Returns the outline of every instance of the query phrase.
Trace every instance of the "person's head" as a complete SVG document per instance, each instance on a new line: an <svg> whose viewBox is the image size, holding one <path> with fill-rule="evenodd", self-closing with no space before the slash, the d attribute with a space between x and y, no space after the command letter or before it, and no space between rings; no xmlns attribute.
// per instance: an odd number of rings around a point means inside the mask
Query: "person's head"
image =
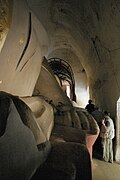
<svg viewBox="0 0 120 180"><path fill-rule="evenodd" d="M92 102L91 98L88 102L90 105Z"/></svg>
<svg viewBox="0 0 120 180"><path fill-rule="evenodd" d="M104 115L105 119L108 119L110 117L110 113L108 111L104 111Z"/></svg>

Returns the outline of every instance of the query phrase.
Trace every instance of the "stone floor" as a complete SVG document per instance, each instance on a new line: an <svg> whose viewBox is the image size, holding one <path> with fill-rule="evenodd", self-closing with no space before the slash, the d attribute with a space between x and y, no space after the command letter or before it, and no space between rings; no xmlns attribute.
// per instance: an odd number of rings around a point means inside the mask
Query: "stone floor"
<svg viewBox="0 0 120 180"><path fill-rule="evenodd" d="M93 159L92 166L92 170L93 176L92 180L120 180L120 165L114 162L113 164L105 162L101 160L95 159Z"/></svg>

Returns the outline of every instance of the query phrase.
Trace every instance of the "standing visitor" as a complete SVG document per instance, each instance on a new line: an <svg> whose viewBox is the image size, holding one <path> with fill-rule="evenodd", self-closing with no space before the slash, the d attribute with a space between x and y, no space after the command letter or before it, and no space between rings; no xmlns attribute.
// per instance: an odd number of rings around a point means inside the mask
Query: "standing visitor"
<svg viewBox="0 0 120 180"><path fill-rule="evenodd" d="M105 119L102 122L101 132L100 135L102 139L103 151L103 160L107 162L113 163L113 150L112 139L114 138L115 134L114 129L114 125L113 121L110 117L110 112L109 114L106 110L105 113L105 117L104 115Z"/></svg>
<svg viewBox="0 0 120 180"><path fill-rule="evenodd" d="M95 110L95 105L93 104L91 98L88 102L88 103L85 108L90 114Z"/></svg>

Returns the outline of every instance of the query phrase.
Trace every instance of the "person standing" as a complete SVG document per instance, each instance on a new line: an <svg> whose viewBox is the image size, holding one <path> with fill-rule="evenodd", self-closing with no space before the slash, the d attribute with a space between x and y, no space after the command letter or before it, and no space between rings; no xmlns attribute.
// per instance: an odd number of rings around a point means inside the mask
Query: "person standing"
<svg viewBox="0 0 120 180"><path fill-rule="evenodd" d="M114 138L115 134L114 129L114 125L113 121L110 117L110 113L106 112L105 111L105 115L104 117L106 118L102 121L101 134L102 139L103 151L103 160L107 162L113 163L113 150L112 139Z"/></svg>
<svg viewBox="0 0 120 180"><path fill-rule="evenodd" d="M91 98L88 102L88 103L85 108L90 114L95 110L95 105L93 104Z"/></svg>

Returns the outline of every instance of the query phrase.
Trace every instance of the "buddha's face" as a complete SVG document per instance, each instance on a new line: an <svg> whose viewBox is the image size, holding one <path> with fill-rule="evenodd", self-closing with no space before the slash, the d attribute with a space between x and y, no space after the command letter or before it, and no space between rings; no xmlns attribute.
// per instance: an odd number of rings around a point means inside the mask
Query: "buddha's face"
<svg viewBox="0 0 120 180"><path fill-rule="evenodd" d="M11 22L12 10L12 4L13 4L12 0L0 0L0 53L1 51L3 46L6 38L9 31Z"/></svg>

